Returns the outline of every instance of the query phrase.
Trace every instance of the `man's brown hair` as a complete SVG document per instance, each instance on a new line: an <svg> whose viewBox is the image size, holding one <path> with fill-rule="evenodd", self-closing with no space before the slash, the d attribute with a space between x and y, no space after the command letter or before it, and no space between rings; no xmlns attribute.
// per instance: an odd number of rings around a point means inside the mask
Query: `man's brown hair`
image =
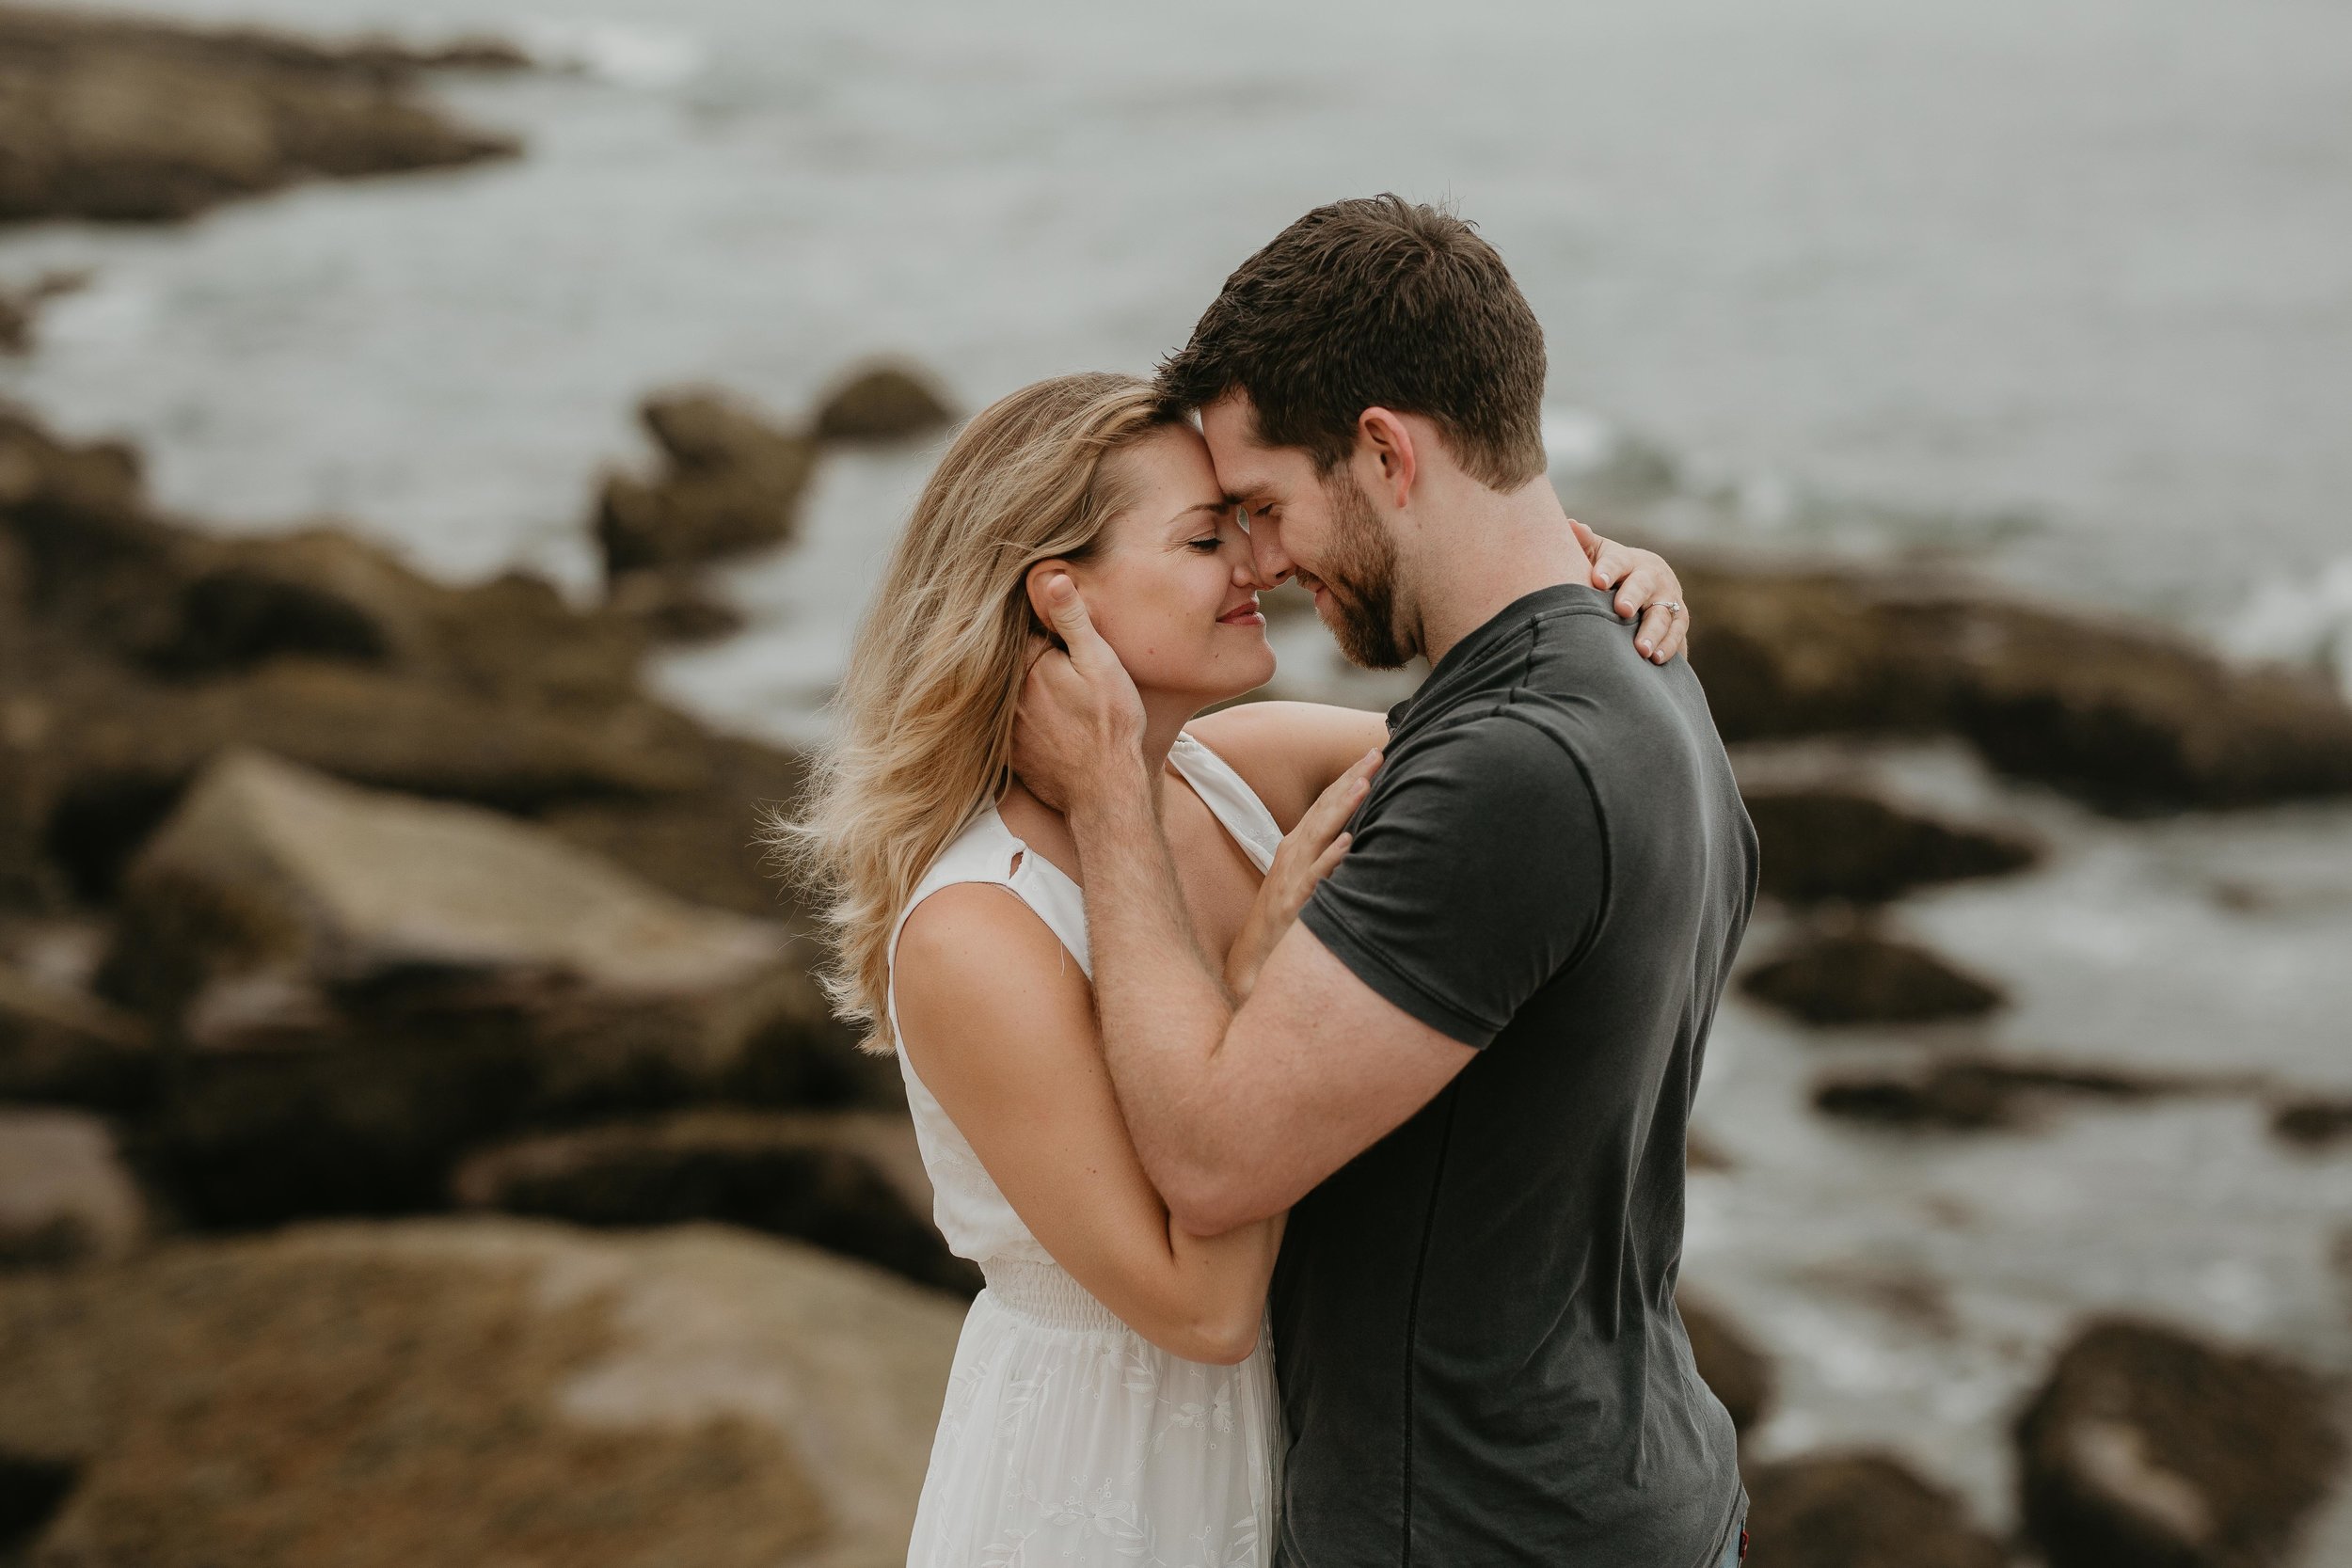
<svg viewBox="0 0 2352 1568"><path fill-rule="evenodd" d="M1497 491L1514 490L1546 470L1540 421L1547 361L1541 328L1497 252L1467 222L1444 211L1385 194L1321 206L1295 221L1234 272L1198 325L1188 344L1160 366L1157 385L1167 402L1189 411L1242 390L1254 407L1257 437L1269 446L1303 448L1327 476L1352 451L1361 411L1376 405L1430 419L1465 471Z"/></svg>

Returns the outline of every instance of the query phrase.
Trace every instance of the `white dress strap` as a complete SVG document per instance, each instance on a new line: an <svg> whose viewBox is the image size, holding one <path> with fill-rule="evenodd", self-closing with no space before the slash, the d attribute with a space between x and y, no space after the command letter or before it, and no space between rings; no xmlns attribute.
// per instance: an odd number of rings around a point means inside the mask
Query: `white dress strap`
<svg viewBox="0 0 2352 1568"><path fill-rule="evenodd" d="M993 804L984 805L936 861L901 911L891 940L894 953L898 931L922 899L945 886L976 881L1004 886L1020 897L1052 930L1086 974L1091 979L1090 953L1083 891L1075 881L1012 832ZM1262 874L1269 868L1283 833L1267 808L1237 771L1218 754L1188 734L1181 731L1169 753L1171 763ZM891 1022L896 1029L894 998Z"/></svg>
<svg viewBox="0 0 2352 1568"><path fill-rule="evenodd" d="M1003 886L1023 900L1049 927L1089 976L1088 939L1082 890L1049 861L1035 852L1007 826L993 802L983 805L934 862L898 913L892 934L891 950L895 953L898 935L917 906L930 895L952 884L978 882ZM891 1025L896 1029L895 1004Z"/></svg>
<svg viewBox="0 0 2352 1568"><path fill-rule="evenodd" d="M1232 836L1261 873L1267 871L1284 834L1267 808L1238 772L1218 754L1186 732L1180 732L1170 752L1170 761Z"/></svg>

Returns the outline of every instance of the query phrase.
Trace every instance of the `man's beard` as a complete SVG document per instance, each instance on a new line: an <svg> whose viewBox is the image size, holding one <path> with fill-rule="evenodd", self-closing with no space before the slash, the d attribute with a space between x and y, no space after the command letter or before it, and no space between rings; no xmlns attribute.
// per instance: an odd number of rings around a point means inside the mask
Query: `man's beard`
<svg viewBox="0 0 2352 1568"><path fill-rule="evenodd" d="M1311 573L1327 589L1332 614L1327 622L1346 659L1360 667L1376 670L1401 669L1416 652L1397 624L1395 609L1397 557L1394 543L1383 530L1370 499L1353 476L1342 471L1323 482L1331 507L1332 530L1324 569Z"/></svg>

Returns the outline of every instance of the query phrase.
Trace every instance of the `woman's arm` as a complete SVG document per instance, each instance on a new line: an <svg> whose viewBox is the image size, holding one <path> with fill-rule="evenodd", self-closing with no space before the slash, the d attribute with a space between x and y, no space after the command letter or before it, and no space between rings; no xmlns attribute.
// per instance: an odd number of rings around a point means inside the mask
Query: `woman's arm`
<svg viewBox="0 0 2352 1568"><path fill-rule="evenodd" d="M984 882L944 888L919 904L900 933L896 966L900 1045L1022 1219L1052 1256L1092 1295L1152 1343L1186 1359L1228 1364L1243 1360L1256 1343L1282 1223L1279 1217L1203 1239L1174 1225L1135 1152L1104 1068L1089 984L1049 927L1007 890Z"/></svg>
<svg viewBox="0 0 2352 1568"><path fill-rule="evenodd" d="M1185 727L1241 773L1287 834L1297 825L1311 804L1369 750L1384 746L1388 736L1385 715L1318 704L1290 702L1244 703L1194 720ZM1655 553L1616 543L1571 520L1571 526L1592 564L1592 585L1615 592L1618 615L1637 622L1636 647L1647 658L1663 665L1683 651L1691 621L1672 565Z"/></svg>
<svg viewBox="0 0 2352 1568"><path fill-rule="evenodd" d="M1286 835L1295 830L1316 800L1370 751L1385 747L1389 736L1385 715L1323 704L1285 701L1248 702L1189 721L1185 729L1232 766L1260 798Z"/></svg>

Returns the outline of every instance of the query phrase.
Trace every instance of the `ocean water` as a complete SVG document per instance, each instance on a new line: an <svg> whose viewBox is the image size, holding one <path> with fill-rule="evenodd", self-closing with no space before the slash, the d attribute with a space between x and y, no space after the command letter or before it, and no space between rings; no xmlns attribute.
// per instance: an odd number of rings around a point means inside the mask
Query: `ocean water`
<svg viewBox="0 0 2352 1568"><path fill-rule="evenodd" d="M583 526L599 467L645 458L630 410L655 386L714 379L796 416L843 364L878 350L920 357L970 406L1041 374L1089 367L1143 369L1181 341L1231 266L1312 203L1381 189L1456 202L1502 249L1549 328L1549 435L1565 487L1632 459L1667 480L1645 517L1666 542L1861 554L1926 549L2054 597L2142 610L2247 657L2352 669L2352 10L2326 0L1976 0L1458 4L1429 20L1335 5L638 0L564 11L525 0L164 0L151 9L430 38L485 28L517 38L563 71L439 84L462 113L525 136L525 159L446 174L300 189L163 231L55 226L0 235L0 280L88 265L93 284L50 309L34 357L0 363L0 386L75 432L130 435L167 501L226 528L267 531L331 513L457 578L525 563L585 594L596 577ZM1718 1029L1699 1120L1734 1168L1693 1178L1689 1273L1779 1360L1785 1397L1754 1445L1774 1455L1864 1440L1909 1451L1997 1526L2010 1517L2006 1423L2069 1325L2089 1310L2130 1306L2352 1370L2352 1157L2295 1154L2264 1130L2272 1100L2352 1081L2352 811L2326 807L2118 826L1929 747L1852 760L1924 800L2037 826L2057 848L2039 872L1910 900L1905 925L2011 989L2016 1005L1975 1032L1809 1034L1732 1000ZM714 718L789 739L817 735L852 614L936 447L828 457L795 548L723 574L753 624L739 638L663 660L660 682ZM1842 1129L1808 1108L1816 1072L1950 1048L2247 1074L2246 1091L2130 1108L2074 1107L2036 1132L1922 1139ZM1368 700L1304 626L1279 628L1285 686ZM2341 1510L2306 1556L2352 1561L2352 1519Z"/></svg>

